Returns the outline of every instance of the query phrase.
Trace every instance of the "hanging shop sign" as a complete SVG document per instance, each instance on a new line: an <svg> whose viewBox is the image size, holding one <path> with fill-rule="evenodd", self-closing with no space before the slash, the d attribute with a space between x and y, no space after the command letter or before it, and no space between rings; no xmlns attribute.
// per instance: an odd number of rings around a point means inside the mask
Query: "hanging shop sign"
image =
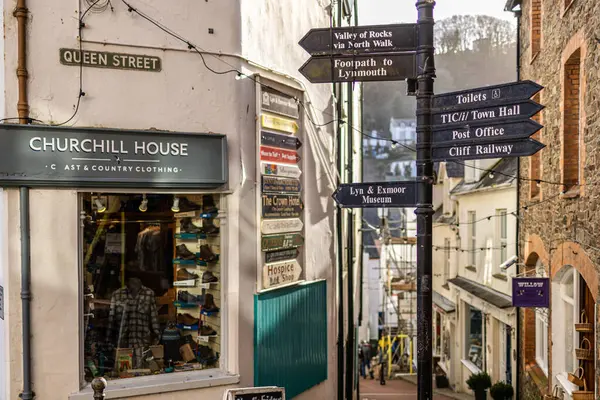
<svg viewBox="0 0 600 400"><path fill-rule="evenodd" d="M301 198L299 194L262 194L262 214L263 218L297 218L301 216L303 207Z"/></svg>
<svg viewBox="0 0 600 400"><path fill-rule="evenodd" d="M264 146L260 146L260 160L288 164L296 164L300 161L300 157L296 151L292 150L287 150Z"/></svg>
<svg viewBox="0 0 600 400"><path fill-rule="evenodd" d="M302 145L301 141L297 137L278 134L266 131L261 131L261 144L267 146L274 147L291 150L295 150L299 149Z"/></svg>
<svg viewBox="0 0 600 400"><path fill-rule="evenodd" d="M262 176L262 192L275 192L296 193L300 192L301 188L300 180L292 178L279 178L266 176Z"/></svg>
<svg viewBox="0 0 600 400"><path fill-rule="evenodd" d="M98 51L94 51L60 48L59 55L61 64L71 66L80 66L115 69L120 69L141 71L160 72L162 69L162 63L161 58L154 56L140 55L120 53L115 53Z"/></svg>
<svg viewBox="0 0 600 400"><path fill-rule="evenodd" d="M302 173L298 166L294 165L284 165L280 164L270 163L261 162L261 174L269 176L276 176L294 178L299 178Z"/></svg>
<svg viewBox="0 0 600 400"><path fill-rule="evenodd" d="M295 134L299 130L299 126L296 121L285 118L262 114L261 119L261 123L263 128L277 130L289 134Z"/></svg>
<svg viewBox="0 0 600 400"><path fill-rule="evenodd" d="M287 116L294 118L299 118L299 113L298 104L294 98L280 94L276 93L273 91L263 90L262 94L262 98L261 105L263 110Z"/></svg>
<svg viewBox="0 0 600 400"><path fill-rule="evenodd" d="M269 264L265 264L263 267L263 289L268 289L297 282L300 278L302 271L301 267L297 260L292 260Z"/></svg>
<svg viewBox="0 0 600 400"><path fill-rule="evenodd" d="M261 251L270 251L277 250L300 247L304 244L304 240L303 236L299 233L291 233L289 234L263 235L261 239Z"/></svg>
<svg viewBox="0 0 600 400"><path fill-rule="evenodd" d="M257 387L255 388L248 388L228 389L224 395L223 400L286 400L285 393L285 389L277 387Z"/></svg>
<svg viewBox="0 0 600 400"><path fill-rule="evenodd" d="M60 128L46 126L1 124L0 129L0 147L4 151L0 161L0 185L8 186L17 185L59 187L98 187L181 188L203 188L220 186L227 182L227 144L225 135L86 128Z"/></svg>
<svg viewBox="0 0 600 400"><path fill-rule="evenodd" d="M550 289L549 282L549 278L513 278L512 283L512 301L514 307L528 307L549 308L549 293Z"/></svg>
<svg viewBox="0 0 600 400"><path fill-rule="evenodd" d="M303 227L303 222L298 218L290 218L288 219L283 219L263 220L261 224L261 229L262 233L267 234L271 234L291 232L301 231Z"/></svg>
<svg viewBox="0 0 600 400"><path fill-rule="evenodd" d="M265 263L273 263L281 261L292 260L298 257L299 253L299 248L291 248L289 249L285 249L267 252L265 254Z"/></svg>

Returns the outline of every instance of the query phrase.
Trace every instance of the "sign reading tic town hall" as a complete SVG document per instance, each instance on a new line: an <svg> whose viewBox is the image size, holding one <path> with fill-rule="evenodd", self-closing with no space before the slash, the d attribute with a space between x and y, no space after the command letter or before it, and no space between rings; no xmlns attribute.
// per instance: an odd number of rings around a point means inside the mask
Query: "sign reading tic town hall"
<svg viewBox="0 0 600 400"><path fill-rule="evenodd" d="M0 185L13 185L91 187L123 186L146 187L178 187L191 188L219 186L227 182L227 148L225 135L177 133L154 131L133 131L86 128L58 128L45 126L0 124L0 145L4 153L0 160Z"/></svg>

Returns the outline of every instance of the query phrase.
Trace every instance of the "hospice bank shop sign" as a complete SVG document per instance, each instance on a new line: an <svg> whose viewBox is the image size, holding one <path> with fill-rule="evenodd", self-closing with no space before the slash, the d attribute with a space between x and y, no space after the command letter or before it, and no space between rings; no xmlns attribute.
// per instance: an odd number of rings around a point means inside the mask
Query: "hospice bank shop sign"
<svg viewBox="0 0 600 400"><path fill-rule="evenodd" d="M225 135L86 128L63 128L45 126L0 124L0 186L22 185L33 186L105 187L174 188L204 188L221 186L227 182L227 144Z"/></svg>

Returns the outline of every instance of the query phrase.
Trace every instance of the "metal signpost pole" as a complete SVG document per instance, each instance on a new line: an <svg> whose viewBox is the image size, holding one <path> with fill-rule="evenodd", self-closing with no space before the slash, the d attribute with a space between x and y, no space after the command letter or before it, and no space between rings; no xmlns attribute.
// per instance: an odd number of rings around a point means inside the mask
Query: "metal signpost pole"
<svg viewBox="0 0 600 400"><path fill-rule="evenodd" d="M417 80L418 84L416 118L417 116L417 174L420 180L417 198L417 257L417 344L418 400L432 400L432 395L432 324L432 218L433 212L432 201L433 165L431 157L432 126L432 102L435 68L434 60L433 11L435 4L434 0L418 0L416 4L418 15Z"/></svg>

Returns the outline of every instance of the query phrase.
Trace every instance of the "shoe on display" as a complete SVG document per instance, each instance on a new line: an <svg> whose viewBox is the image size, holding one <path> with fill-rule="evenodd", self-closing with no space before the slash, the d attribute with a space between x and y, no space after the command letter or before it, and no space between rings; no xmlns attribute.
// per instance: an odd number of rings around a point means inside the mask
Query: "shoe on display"
<svg viewBox="0 0 600 400"><path fill-rule="evenodd" d="M212 272L208 271L207 271L203 273L202 278L202 283L215 283L219 281L218 277L213 274Z"/></svg>
<svg viewBox="0 0 600 400"><path fill-rule="evenodd" d="M189 200L185 197L180 197L179 200L179 204L180 212L186 212L200 210L202 207L200 205L193 202Z"/></svg>
<svg viewBox="0 0 600 400"><path fill-rule="evenodd" d="M214 360L215 356L213 351L211 347L203 345L199 345L198 348L198 359L201 361L210 361Z"/></svg>
<svg viewBox="0 0 600 400"><path fill-rule="evenodd" d="M199 279L199 277L197 274L191 273L186 269L182 268L177 271L177 281L182 281L186 280Z"/></svg>
<svg viewBox="0 0 600 400"><path fill-rule="evenodd" d="M177 323L190 326L195 325L199 323L199 319L195 318L191 315L187 313L183 314L178 314L177 317Z"/></svg>
<svg viewBox="0 0 600 400"><path fill-rule="evenodd" d="M203 195L202 206L202 212L206 214L214 214L218 213L218 209L215 204L213 196L209 194L205 195Z"/></svg>
<svg viewBox="0 0 600 400"><path fill-rule="evenodd" d="M201 295L197 296L192 294L187 291L179 291L178 294L178 300L183 303L194 304L202 304L205 302L205 298Z"/></svg>
<svg viewBox="0 0 600 400"><path fill-rule="evenodd" d="M205 219L203 223L203 228L204 233L209 234L218 234L220 230L219 227L215 226L212 220L213 219Z"/></svg>
<svg viewBox="0 0 600 400"><path fill-rule="evenodd" d="M200 327L199 334L201 336L212 336L217 335L217 332L209 326L205 325L203 325Z"/></svg>
<svg viewBox="0 0 600 400"><path fill-rule="evenodd" d="M184 218L182 218L180 222L180 233L186 233L195 234L204 233L202 229L202 228L195 226L192 222L192 218L188 217Z"/></svg>
<svg viewBox="0 0 600 400"><path fill-rule="evenodd" d="M215 254L211 250L209 245L202 245L201 244L200 249L199 259L204 261L211 262L216 261L217 258Z"/></svg>
<svg viewBox="0 0 600 400"><path fill-rule="evenodd" d="M220 310L219 309L214 302L214 298L212 294L208 293L207 293L204 298L204 302L202 307L203 311L208 312L217 312Z"/></svg>
<svg viewBox="0 0 600 400"><path fill-rule="evenodd" d="M195 253L193 253L188 249L186 245L182 243L176 246L176 256L178 259L187 260L194 260L196 257Z"/></svg>

